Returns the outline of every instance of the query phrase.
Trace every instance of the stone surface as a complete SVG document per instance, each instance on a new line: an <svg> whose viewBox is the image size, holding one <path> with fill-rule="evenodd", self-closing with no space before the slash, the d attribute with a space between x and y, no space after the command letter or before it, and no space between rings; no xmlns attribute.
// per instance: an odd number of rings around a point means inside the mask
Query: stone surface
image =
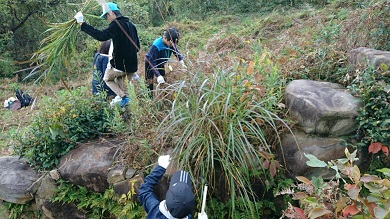
<svg viewBox="0 0 390 219"><path fill-rule="evenodd" d="M72 150L66 155L60 159L58 166L59 171L62 178L76 185L83 186L92 191L99 192L103 192L109 188L109 184L107 180L107 175L114 161L114 155L118 149L117 146L105 143L99 143L95 142L90 144L86 144Z"/></svg>
<svg viewBox="0 0 390 219"><path fill-rule="evenodd" d="M326 168L317 168L309 167L305 162L309 160L303 154L311 154L315 156L319 159L326 162L332 160L343 158L345 157L345 149L344 140L341 138L333 138L325 137L309 136L303 133L295 133L294 136L291 134L287 134L283 136L282 141L282 145L283 151L280 150L278 151L279 159L283 165L288 170L287 174L290 178L294 179L298 176L304 176L309 178L309 179L313 176L321 176L326 179L335 175L335 171L332 169L330 170ZM283 156L284 154L285 164L283 164Z"/></svg>
<svg viewBox="0 0 390 219"><path fill-rule="evenodd" d="M132 201L136 201L137 200L136 193L139 189L140 185L144 182L143 177L139 175L138 175L134 177L134 178L122 181L114 184L114 191L117 195L121 196L124 194L128 195L128 194L131 190L133 195L131 198Z"/></svg>
<svg viewBox="0 0 390 219"><path fill-rule="evenodd" d="M46 214L43 208L42 208L45 202L51 198L55 193L55 190L57 187L55 183L54 179L51 178L51 176L46 174L42 179L39 187L35 195L35 201L39 209L42 210L45 215L49 218L51 218L52 214L51 213L47 215Z"/></svg>
<svg viewBox="0 0 390 219"><path fill-rule="evenodd" d="M360 48L353 49L348 52L348 61L351 66L354 70L359 69L363 69L367 67L367 64L370 65L376 69L378 69L381 64L385 64L386 65L390 68L390 52L386 51L377 50L370 48L362 47L358 47Z"/></svg>
<svg viewBox="0 0 390 219"><path fill-rule="evenodd" d="M115 167L110 169L108 173L107 180L109 184L112 184L117 183L121 181L125 180L125 167L123 166L117 166Z"/></svg>
<svg viewBox="0 0 390 219"><path fill-rule="evenodd" d="M37 172L30 167L27 163L25 159L20 159L17 157L9 156L4 157L0 157L0 199L8 202L20 204L24 204L34 198L33 195L37 190L39 185L37 182L38 178L37 176Z"/></svg>
<svg viewBox="0 0 390 219"><path fill-rule="evenodd" d="M308 134L315 134L327 136L341 136L355 131L357 127L355 119L358 114L358 110L361 104L358 98L353 97L345 88L338 84L326 82L322 82L307 80L293 80L287 87L285 92L286 106L288 107L290 116L297 121L299 126Z"/></svg>
<svg viewBox="0 0 390 219"><path fill-rule="evenodd" d="M47 217L57 219L86 219L88 218L85 210L79 209L77 207L74 203L66 204L55 202L46 201L43 208L43 211Z"/></svg>

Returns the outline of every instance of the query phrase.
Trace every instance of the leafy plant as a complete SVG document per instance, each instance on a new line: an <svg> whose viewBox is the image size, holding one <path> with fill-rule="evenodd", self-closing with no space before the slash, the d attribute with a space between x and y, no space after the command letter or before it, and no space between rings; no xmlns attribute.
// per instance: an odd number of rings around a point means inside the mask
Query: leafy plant
<svg viewBox="0 0 390 219"><path fill-rule="evenodd" d="M85 187L72 185L68 182L63 180L58 180L59 185L56 190L56 195L52 199L53 202L68 203L75 203L78 209L82 209L86 210L89 218L105 218L108 216L114 216L119 219L131 218L133 219L142 218L146 217L144 211L137 201L134 201L133 198L136 194L134 188L134 181L132 187L128 194L124 194L120 197L114 193L114 188L107 189L103 194L99 193L89 192Z"/></svg>
<svg viewBox="0 0 390 219"><path fill-rule="evenodd" d="M168 140L175 135L174 150L177 154L176 158L180 166L191 171L194 176L206 178L211 188L215 189L218 181L219 187L223 187L231 200L230 216L235 217L236 201L241 198L246 201L245 207L252 217L257 214L259 210L257 205L250 201L256 198L251 185L251 176L262 176L268 180L263 181L263 185L270 185L280 166L275 162L270 143L279 138L278 131L281 126L287 126L287 124L273 112L277 107L282 96L280 87L275 87L273 83L266 83L270 81L276 81L280 75L274 63L268 58L268 54L265 50L260 57L251 62L244 72L216 71L213 75L205 76L200 74L195 76L195 80L186 86L183 82L177 88L171 110L158 128L159 135L157 139ZM233 70L239 69L237 64ZM276 136L274 140L271 136Z"/></svg>
<svg viewBox="0 0 390 219"><path fill-rule="evenodd" d="M87 98L83 93L83 89L77 89L70 92L66 91L57 93L57 99L45 97L40 104L44 106L38 114L32 118L31 124L22 132L20 132L17 138L20 143L15 149L21 157L25 157L34 165L39 169L47 169L51 168L57 164L59 158L67 153L79 142L85 141L105 133L108 129L110 124L103 112L107 112L109 105L105 100L95 96Z"/></svg>
<svg viewBox="0 0 390 219"><path fill-rule="evenodd" d="M30 203L23 204L19 204L11 203L7 202L6 205L5 205L9 212L8 219L18 219L26 217L33 219L35 218L39 218L39 211L33 211L31 207L30 208Z"/></svg>
<svg viewBox="0 0 390 219"><path fill-rule="evenodd" d="M390 169L384 167L378 171L383 173L387 177L383 179L375 175L371 175L367 174L361 175L359 168L353 163L357 160L355 151L351 154L346 147L345 152L346 158L330 161L326 163L318 159L312 155L305 155L310 160L306 163L312 167L326 167L336 170L335 179L326 183L321 177L310 180L301 176L296 178L300 182L283 192L285 194L291 194L295 200L299 200L300 207L295 207L291 204L288 209L284 211L284 216L291 218L348 218L352 216L355 218L371 218L380 219L387 218L390 214L390 182L389 178L390 174ZM342 176L346 177L345 180Z"/></svg>
<svg viewBox="0 0 390 219"><path fill-rule="evenodd" d="M208 218L213 219L219 219L224 218L237 219L258 218L262 217L269 218L273 218L274 214L276 210L274 205L275 204L266 200L258 201L253 202L257 209L262 209L257 213L259 213L257 217L253 217L249 211L247 211L246 207L247 201L242 198L239 198L234 202L236 206L234 215L231 214L230 210L232 206L232 201L224 202L218 200L218 199L213 198L207 201L207 210Z"/></svg>
<svg viewBox="0 0 390 219"><path fill-rule="evenodd" d="M367 65L369 66L362 71L357 71L354 79L348 88L363 101L363 106L359 111L357 118L359 134L358 137L360 140L357 145L359 149L363 147L367 147L373 143L379 142L386 146L390 146L390 101L389 97L390 89L390 80L388 76L389 72L387 65L383 65L377 70L372 67L373 66Z"/></svg>

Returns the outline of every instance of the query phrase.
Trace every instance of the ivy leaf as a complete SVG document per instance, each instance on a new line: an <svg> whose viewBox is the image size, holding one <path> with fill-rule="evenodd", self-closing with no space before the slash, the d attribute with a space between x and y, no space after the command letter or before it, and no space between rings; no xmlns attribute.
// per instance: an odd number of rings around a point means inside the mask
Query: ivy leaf
<svg viewBox="0 0 390 219"><path fill-rule="evenodd" d="M318 158L313 155L304 153L304 155L310 160L306 162L307 165L311 167L325 167L328 165L323 161L319 160Z"/></svg>
<svg viewBox="0 0 390 219"><path fill-rule="evenodd" d="M306 216L303 209L296 207L294 207L294 209L297 215L295 215L299 217L297 218L306 219L308 218Z"/></svg>
<svg viewBox="0 0 390 219"><path fill-rule="evenodd" d="M382 148L382 152L387 156L389 156L389 151L388 147L383 145Z"/></svg>
<svg viewBox="0 0 390 219"><path fill-rule="evenodd" d="M359 196L360 190L362 189L358 188L349 188L347 194L348 192L349 197L354 200L357 200Z"/></svg>
<svg viewBox="0 0 390 219"><path fill-rule="evenodd" d="M387 218L386 216L388 215L388 211L378 206L374 209L375 214L375 218L382 219Z"/></svg>
<svg viewBox="0 0 390 219"><path fill-rule="evenodd" d="M303 184L311 185L312 184L310 180L305 177L301 176L298 176L296 177L298 181L299 179L299 181L305 183Z"/></svg>
<svg viewBox="0 0 390 219"><path fill-rule="evenodd" d="M368 149L368 152L371 153L375 154L379 152L381 149L382 151L382 144L380 142L376 142L371 144L370 145Z"/></svg>
<svg viewBox="0 0 390 219"><path fill-rule="evenodd" d="M308 216L309 216L310 219L318 218L325 215L330 214L333 212L329 210L324 208L318 207L316 208L315 208L311 211L310 211Z"/></svg>
<svg viewBox="0 0 390 219"><path fill-rule="evenodd" d="M390 177L390 169L388 168L384 168L376 170L382 173L386 176Z"/></svg>
<svg viewBox="0 0 390 219"><path fill-rule="evenodd" d="M335 212L336 214L340 211L342 210L342 209L347 203L350 199L347 197L342 197L337 203Z"/></svg>
<svg viewBox="0 0 390 219"><path fill-rule="evenodd" d="M353 215L351 216L355 215L360 212L355 205L348 205L350 206L346 206L343 211L343 216L346 217L350 215Z"/></svg>

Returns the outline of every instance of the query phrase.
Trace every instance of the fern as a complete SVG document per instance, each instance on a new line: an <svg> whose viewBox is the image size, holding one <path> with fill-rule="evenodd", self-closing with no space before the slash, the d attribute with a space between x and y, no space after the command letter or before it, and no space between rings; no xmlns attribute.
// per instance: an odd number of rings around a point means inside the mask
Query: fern
<svg viewBox="0 0 390 219"><path fill-rule="evenodd" d="M75 203L77 206L77 208L86 210L89 218L105 218L106 215L110 215L114 216L118 218L132 218L136 219L145 217L145 214L142 208L138 203L131 200L131 198L134 194L134 188L126 195L122 195L120 198L116 195L113 188L107 189L103 194L99 193L89 192L85 187L79 186L75 186L64 180L59 180L59 185L56 191L56 196L52 198L52 202L69 203Z"/></svg>

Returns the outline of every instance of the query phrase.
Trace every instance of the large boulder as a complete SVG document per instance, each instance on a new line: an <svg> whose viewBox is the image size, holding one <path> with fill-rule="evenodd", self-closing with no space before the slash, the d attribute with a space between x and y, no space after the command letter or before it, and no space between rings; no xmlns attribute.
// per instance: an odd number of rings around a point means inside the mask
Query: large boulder
<svg viewBox="0 0 390 219"><path fill-rule="evenodd" d="M297 121L299 126L308 134L315 134L327 136L340 136L351 133L357 129L356 121L355 120L358 114L358 110L361 104L360 100L354 97L341 85L333 83L308 80L293 80L287 87L285 92L286 106L288 107L290 115Z"/></svg>
<svg viewBox="0 0 390 219"><path fill-rule="evenodd" d="M315 168L311 167L306 164L307 159L303 154L310 154L325 162L338 159L345 157L345 153L344 152L346 147L342 138L330 138L326 137L310 136L306 134L302 133L295 133L294 135L290 134L284 135L282 139L282 149L284 150L279 150L278 152L280 159L278 160L285 160L285 166L287 170L287 174L290 178L294 179L298 176L304 176L310 178L314 176L316 177L320 176L325 179L333 177L335 175L335 171L333 169L321 168Z"/></svg>
<svg viewBox="0 0 390 219"><path fill-rule="evenodd" d="M71 150L68 154L61 158L58 165L58 169L62 178L69 181L73 184L82 186L94 192L103 192L109 188L108 174L114 162L114 156L118 149L117 144L104 142L105 143L99 143L95 142L90 144L85 144L75 149Z"/></svg>
<svg viewBox="0 0 390 219"><path fill-rule="evenodd" d="M381 64L384 64L390 68L390 52L386 51L377 50L370 48L362 47L358 47L360 48L353 49L348 52L348 61L351 66L354 70L359 69L363 69L369 66L366 65L369 65L377 69L379 68Z"/></svg>
<svg viewBox="0 0 390 219"><path fill-rule="evenodd" d="M47 218L54 219L86 219L88 218L86 210L82 209L78 209L75 203L67 203L63 204L58 202L52 202L48 200L47 199L42 207L42 210L44 214Z"/></svg>
<svg viewBox="0 0 390 219"><path fill-rule="evenodd" d="M34 198L33 195L37 190L39 186L37 172L30 167L25 159L19 159L18 157L10 156L6 156L4 157L0 157L0 199L9 202L19 204L24 204Z"/></svg>

